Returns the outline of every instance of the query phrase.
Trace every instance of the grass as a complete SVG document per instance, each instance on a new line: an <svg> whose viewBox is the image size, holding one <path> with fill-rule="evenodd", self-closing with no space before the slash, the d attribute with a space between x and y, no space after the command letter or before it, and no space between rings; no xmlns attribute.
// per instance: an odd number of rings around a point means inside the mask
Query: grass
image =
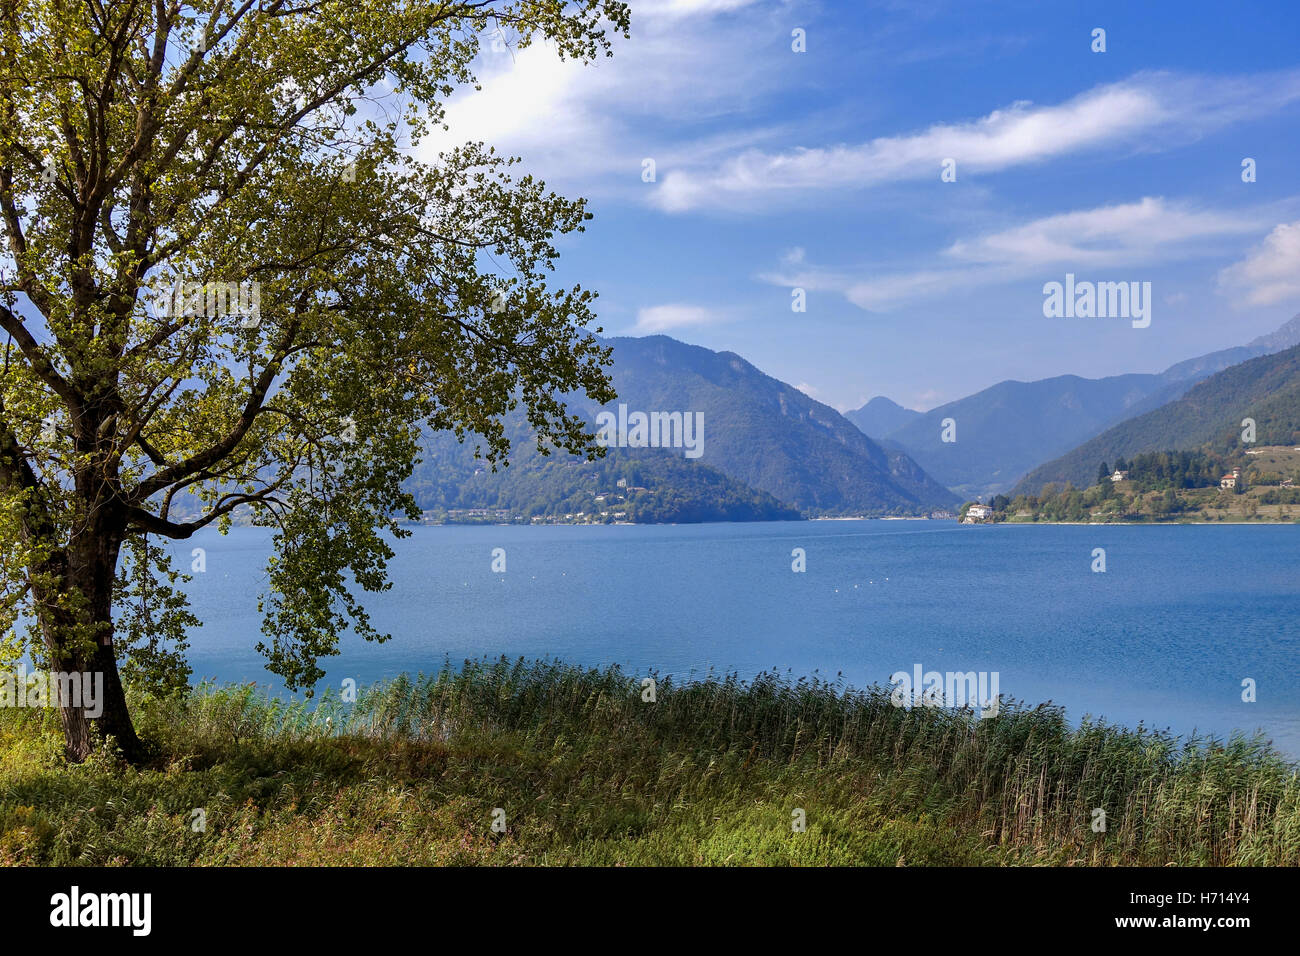
<svg viewBox="0 0 1300 956"><path fill-rule="evenodd" d="M1058 708L1004 704L998 716L981 721L969 712L891 706L887 693L765 675L746 683L733 678L658 684L656 702L643 702L640 682L618 671L502 659L393 682L365 691L354 705L327 698L314 707L269 699L251 687L199 687L182 700L136 699L137 724L156 754L147 767L126 768L105 748L80 767L62 764L56 714L44 711L0 710L0 863L11 865L572 865L1018 865L1295 865L1300 863L1300 784L1295 767L1257 739L1181 741L1160 733L1089 723L1071 729ZM1093 832L1094 808L1106 810L1106 832ZM495 807L505 811L505 833L491 829ZM792 814L802 809L807 829L795 833Z"/></svg>

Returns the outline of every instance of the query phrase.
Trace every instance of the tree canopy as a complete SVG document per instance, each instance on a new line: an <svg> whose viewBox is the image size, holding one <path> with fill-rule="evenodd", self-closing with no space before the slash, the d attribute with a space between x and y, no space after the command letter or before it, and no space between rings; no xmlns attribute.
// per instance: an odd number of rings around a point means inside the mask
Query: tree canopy
<svg viewBox="0 0 1300 956"><path fill-rule="evenodd" d="M509 453L501 416L522 403L539 442L594 453L591 438L559 396L580 389L602 403L614 398L604 368L609 356L589 332L594 292L551 285L556 235L583 230L585 202L558 196L485 144L469 143L422 163L410 149L442 121L442 104L456 88L472 83L478 45L489 33L521 46L546 41L559 56L587 61L610 51L610 35L628 33L628 8L616 0L508 0L501 2L218 0L214 2L3 0L0 11L0 329L7 337L0 391L0 622L12 653L25 648L51 669L108 672L111 694L120 694L117 660L155 683L177 682L188 625L165 552L148 538L185 539L206 526L225 527L237 507L275 531L261 648L290 687L313 684L344 627L379 640L355 592L385 589L389 539L416 510L400 484L412 469L420 427L482 435L489 461ZM71 756L84 756L90 745L85 716L62 708ZM110 700L100 729L135 744L124 702ZM173 508L185 498L200 509L182 520ZM20 616L34 627L15 634Z"/></svg>

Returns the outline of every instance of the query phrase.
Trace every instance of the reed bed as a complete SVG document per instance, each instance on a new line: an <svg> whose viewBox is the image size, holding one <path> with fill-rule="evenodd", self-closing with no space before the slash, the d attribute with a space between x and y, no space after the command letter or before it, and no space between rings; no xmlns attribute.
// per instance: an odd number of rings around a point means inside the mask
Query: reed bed
<svg viewBox="0 0 1300 956"><path fill-rule="evenodd" d="M253 687L200 686L182 700L137 699L138 724L157 752L149 768L125 768L107 750L79 768L61 765L52 715L11 711L0 715L0 863L455 864L1295 865L1300 863L1300 779L1297 766L1257 738L1183 740L1145 728L1128 729L1094 721L1071 727L1058 707L1003 700L997 716L982 719L970 710L894 706L887 691L767 672L748 682L730 674L680 682L656 675L652 702L641 680L616 668L584 669L555 661L477 660L364 689L353 703L331 694L310 702L278 700ZM203 809L204 830L194 831L194 810Z"/></svg>

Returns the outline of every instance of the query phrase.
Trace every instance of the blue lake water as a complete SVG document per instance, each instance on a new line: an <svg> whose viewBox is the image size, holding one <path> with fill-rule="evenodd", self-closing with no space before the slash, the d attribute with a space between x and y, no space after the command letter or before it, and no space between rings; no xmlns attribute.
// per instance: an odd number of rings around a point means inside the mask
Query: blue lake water
<svg viewBox="0 0 1300 956"><path fill-rule="evenodd" d="M958 526L951 522L867 520L670 526L424 526L396 545L391 592L365 597L376 627L395 636L380 646L345 635L340 655L324 661L330 685L350 676L362 683L482 656L555 657L582 665L621 664L631 673L702 674L712 669L751 677L765 668L883 686L896 670L997 671L1003 696L1064 704L1072 720L1086 713L1120 723L1216 734L1262 729L1284 752L1300 757L1300 529L1293 526ZM256 596L265 588L270 532L237 527L226 537L211 532L175 545L178 567L189 568L191 547L205 548L207 569L188 585L194 611L205 624L192 638L194 677L278 685L253 647L261 636ZM492 549L505 548L507 573L492 572ZM1094 548L1106 549L1106 574L1091 571ZM806 573L791 571L793 548L806 551ZM1244 677L1257 683L1257 702L1241 701Z"/></svg>

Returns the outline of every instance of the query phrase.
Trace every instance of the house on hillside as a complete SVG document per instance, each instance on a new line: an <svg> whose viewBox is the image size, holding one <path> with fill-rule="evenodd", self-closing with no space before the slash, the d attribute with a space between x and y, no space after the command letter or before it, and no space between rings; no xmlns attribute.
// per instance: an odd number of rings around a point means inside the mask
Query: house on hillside
<svg viewBox="0 0 1300 956"><path fill-rule="evenodd" d="M1245 488L1245 481L1240 468L1232 468L1232 471L1219 479L1219 488L1233 488L1240 489Z"/></svg>
<svg viewBox="0 0 1300 956"><path fill-rule="evenodd" d="M1128 479L1129 473L1128 471L1115 470L1109 479L1114 483L1120 482Z"/></svg>
<svg viewBox="0 0 1300 956"><path fill-rule="evenodd" d="M987 520L992 517L993 511L991 506L983 504L972 504L968 509L962 523L976 523L980 521Z"/></svg>

